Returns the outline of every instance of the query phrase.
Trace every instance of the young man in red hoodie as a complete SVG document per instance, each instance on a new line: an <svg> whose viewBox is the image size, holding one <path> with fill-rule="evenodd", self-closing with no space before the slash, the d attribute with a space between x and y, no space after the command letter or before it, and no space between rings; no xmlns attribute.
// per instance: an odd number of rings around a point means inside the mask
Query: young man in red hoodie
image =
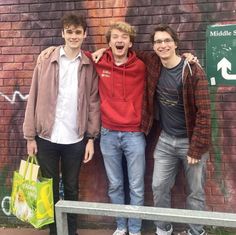
<svg viewBox="0 0 236 235"><path fill-rule="evenodd" d="M135 31L133 27L127 23L123 22L116 22L110 26L106 34L106 38L109 45L109 49L105 51L100 61L96 64L96 68L99 75L99 90L101 101L101 114L102 124L100 145L109 182L109 188L108 193L112 203L121 204L125 204L125 198L122 162L122 155L126 157L130 194L130 205L143 205L144 201L144 183L145 161L145 146L146 146L144 133L141 130L141 118L145 79L146 79L146 68L143 62L137 58L135 52L130 50L134 41ZM125 235L128 229L130 235L140 235L141 227L141 219L135 219L117 218L117 229L112 235Z"/></svg>

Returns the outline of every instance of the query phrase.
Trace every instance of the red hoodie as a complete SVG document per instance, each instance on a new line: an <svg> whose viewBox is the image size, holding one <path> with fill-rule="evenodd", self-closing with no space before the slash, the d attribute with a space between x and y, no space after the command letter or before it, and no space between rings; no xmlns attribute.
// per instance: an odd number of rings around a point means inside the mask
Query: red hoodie
<svg viewBox="0 0 236 235"><path fill-rule="evenodd" d="M138 59L134 51L129 51L128 55L128 59L126 63L119 66L115 65L113 56L112 52L109 48L100 60L95 66L100 78L99 81L99 90L101 101L101 112L102 126L109 129L113 130L122 131L140 131L141 118L142 104L144 89L144 85L146 77L146 67L142 61Z"/></svg>

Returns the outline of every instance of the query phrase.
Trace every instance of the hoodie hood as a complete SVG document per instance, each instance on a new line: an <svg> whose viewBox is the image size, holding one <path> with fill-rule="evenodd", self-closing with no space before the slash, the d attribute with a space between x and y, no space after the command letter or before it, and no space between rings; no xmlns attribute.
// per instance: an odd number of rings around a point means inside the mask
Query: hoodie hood
<svg viewBox="0 0 236 235"><path fill-rule="evenodd" d="M137 57L135 52L131 50L128 50L128 60L123 64L120 66L126 66L126 67L130 65L132 66L133 63L135 63L135 61L140 60ZM111 62L115 65L114 57L113 56L112 51L111 49L107 49L109 50L105 51L104 56L108 63L110 62L111 64Z"/></svg>

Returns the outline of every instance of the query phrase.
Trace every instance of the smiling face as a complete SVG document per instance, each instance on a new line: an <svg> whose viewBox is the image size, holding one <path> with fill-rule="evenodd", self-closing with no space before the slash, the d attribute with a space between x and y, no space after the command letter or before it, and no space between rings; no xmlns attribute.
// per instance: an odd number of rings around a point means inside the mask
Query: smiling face
<svg viewBox="0 0 236 235"><path fill-rule="evenodd" d="M160 58L161 60L165 60L170 59L176 56L176 52L177 46L174 40L168 32L164 31L158 31L156 32L155 32L153 40L153 48L156 53Z"/></svg>
<svg viewBox="0 0 236 235"><path fill-rule="evenodd" d="M127 57L129 48L133 47L132 46L132 43L130 37L131 36L127 33L118 29L112 29L111 32L110 40L109 45L112 51L114 58L119 58L119 59Z"/></svg>
<svg viewBox="0 0 236 235"><path fill-rule="evenodd" d="M65 42L65 48L67 48L71 50L80 50L81 46L83 42L86 37L86 33L83 28L82 26L67 25L62 31L62 37L64 38Z"/></svg>

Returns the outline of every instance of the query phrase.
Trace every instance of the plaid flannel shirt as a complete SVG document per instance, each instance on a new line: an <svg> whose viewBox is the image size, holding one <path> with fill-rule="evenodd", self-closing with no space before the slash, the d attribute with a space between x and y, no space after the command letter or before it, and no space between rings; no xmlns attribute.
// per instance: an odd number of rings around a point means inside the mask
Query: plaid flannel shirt
<svg viewBox="0 0 236 235"><path fill-rule="evenodd" d="M193 158L200 159L202 155L209 150L211 139L211 128L210 105L210 100L209 96L208 83L204 72L200 65L196 64L189 65L187 62L183 74L183 98L186 121L187 134L189 139L190 145L188 152L188 156ZM154 113L157 112L155 102L156 92L156 88L160 74L162 65L159 57L155 53L136 51L138 57L144 61L147 67L148 74L145 86L144 98L143 103L142 118L141 129L144 133L148 134L152 126L153 121L154 117Z"/></svg>

